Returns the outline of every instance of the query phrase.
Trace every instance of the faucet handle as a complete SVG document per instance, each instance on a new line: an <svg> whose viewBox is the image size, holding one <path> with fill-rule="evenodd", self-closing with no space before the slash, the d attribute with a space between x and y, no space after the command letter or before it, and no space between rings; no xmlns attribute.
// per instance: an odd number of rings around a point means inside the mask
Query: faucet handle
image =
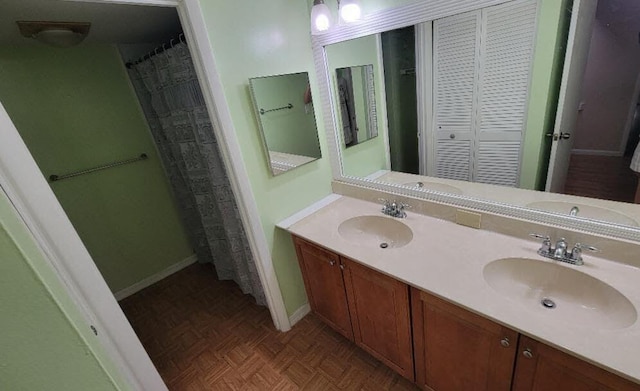
<svg viewBox="0 0 640 391"><path fill-rule="evenodd" d="M588 250L592 252L599 252L601 251L597 248L593 246L580 243L576 243L573 249Z"/></svg>
<svg viewBox="0 0 640 391"><path fill-rule="evenodd" d="M530 233L529 236L540 239L543 239L543 241L547 242L548 240L549 244L551 240L549 236L547 235L543 235L535 233Z"/></svg>

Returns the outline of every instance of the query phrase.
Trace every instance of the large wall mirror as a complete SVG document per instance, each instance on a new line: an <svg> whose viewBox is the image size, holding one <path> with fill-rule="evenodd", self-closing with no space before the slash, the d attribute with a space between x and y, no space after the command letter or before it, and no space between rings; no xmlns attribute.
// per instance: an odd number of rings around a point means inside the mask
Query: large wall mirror
<svg viewBox="0 0 640 391"><path fill-rule="evenodd" d="M264 77L250 78L250 86L256 115L262 135L270 169L273 175L278 175L320 158L321 154L313 104L310 93L308 73L298 73Z"/></svg>
<svg viewBox="0 0 640 391"><path fill-rule="evenodd" d="M325 114L333 120L337 153L334 174L337 180L489 210L634 239L640 239L640 206L634 203L638 181L633 166L640 172L640 151L632 164L640 133L640 47L637 36L640 9L633 1L611 0L588 1L518 0L510 1L462 1L445 9L420 3L378 13L357 27L337 30L314 41L316 57L322 56L324 66L317 71L327 76ZM355 67L370 63L375 83L380 142L369 144L366 153L354 154L344 147L339 90L335 74L338 67Z"/></svg>

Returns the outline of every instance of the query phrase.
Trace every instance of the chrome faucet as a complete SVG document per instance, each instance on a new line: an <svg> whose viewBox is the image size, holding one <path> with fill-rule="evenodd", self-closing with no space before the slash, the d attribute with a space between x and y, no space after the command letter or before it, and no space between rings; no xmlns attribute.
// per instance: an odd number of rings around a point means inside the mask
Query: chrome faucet
<svg viewBox="0 0 640 391"><path fill-rule="evenodd" d="M579 266L584 264L582 257L583 250L588 250L594 252L600 251L595 247L578 243L574 245L571 251L567 251L568 246L565 238L560 238L556 243L554 248L551 244L551 238L547 235L542 235L533 233L529 235L543 240L542 244L538 252L538 254L544 257L559 261L568 263Z"/></svg>
<svg viewBox="0 0 640 391"><path fill-rule="evenodd" d="M404 209L411 207L407 204L395 201L390 201L383 199L379 199L383 204L381 212L392 217L399 218L405 218L407 215Z"/></svg>
<svg viewBox="0 0 640 391"><path fill-rule="evenodd" d="M579 212L579 208L577 206L573 206L570 211L569 215L572 216L577 216Z"/></svg>

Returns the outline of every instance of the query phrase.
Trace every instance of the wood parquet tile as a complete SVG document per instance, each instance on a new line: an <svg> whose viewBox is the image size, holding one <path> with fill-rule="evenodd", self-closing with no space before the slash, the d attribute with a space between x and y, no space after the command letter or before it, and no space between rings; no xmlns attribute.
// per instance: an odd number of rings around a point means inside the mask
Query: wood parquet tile
<svg viewBox="0 0 640 391"><path fill-rule="evenodd" d="M391 370L319 321L313 314L308 315L285 334L274 329L268 309L256 305L251 297L243 294L233 282L217 280L212 265L195 264L120 302L122 308L170 391L235 390L417 390L416 386Z"/></svg>
<svg viewBox="0 0 640 391"><path fill-rule="evenodd" d="M564 190L565 194L623 202L633 202L637 183L637 178L633 171L629 168L631 157L580 155L572 154Z"/></svg>

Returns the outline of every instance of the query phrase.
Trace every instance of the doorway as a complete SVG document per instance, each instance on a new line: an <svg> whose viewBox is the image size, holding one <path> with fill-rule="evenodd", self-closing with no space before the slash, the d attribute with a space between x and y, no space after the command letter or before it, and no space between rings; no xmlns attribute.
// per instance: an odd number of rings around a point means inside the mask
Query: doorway
<svg viewBox="0 0 640 391"><path fill-rule="evenodd" d="M577 112L569 125L562 126L564 132L561 139L553 142L569 145L566 179L550 190L566 194L624 202L633 202L637 179L630 167L631 158L638 143L637 115L640 75L640 44L638 40L640 9L637 2L624 0L599 0L594 11L593 20L589 27L590 39L580 43L580 37L575 38L573 48L575 52L577 41L585 55L584 76L574 89L579 89L575 104ZM559 177L554 174L550 180Z"/></svg>
<svg viewBox="0 0 640 391"><path fill-rule="evenodd" d="M87 322L124 374L129 377L130 383L144 389L165 389L154 368L144 361L147 357L116 304L112 294L114 290L108 288L73 228L68 221L69 214L63 212L33 159L34 155L29 153L18 136L11 120L4 116L4 109L2 113L2 158L0 162L0 183L47 255L85 316ZM148 166L155 158L156 172L163 173L152 148L133 148L135 157L109 160L104 163L135 160L111 169L100 170L95 174L114 176L117 169L141 169ZM183 20L187 20L192 39L202 47L202 36L196 39L193 29L203 30L202 21L192 16L200 17L200 10L196 2L187 1L174 4ZM53 175L63 176L67 173L74 173L93 166L74 166L72 170L47 170L44 174L49 177ZM280 312L284 309L270 307L277 327L286 330L289 323L283 324ZM117 147L132 147L126 137L117 138L121 144L104 148L105 152L122 152ZM114 4L91 4L97 6L106 7L104 14L118 19L114 7L122 7ZM90 174L60 180L56 185L67 184L76 179L76 189L78 182L89 178ZM122 251L123 242L103 238L104 244ZM273 277L272 272L264 277L271 293L268 298L273 303ZM17 1L3 5L3 12L12 5L26 3L32 7L37 0ZM53 114L60 114L67 125L74 125L73 117L52 109ZM96 136L90 132L101 132L94 127L86 126L82 137ZM76 6L69 2L45 2L53 7ZM74 152L80 152L86 157L92 154L92 148L74 148ZM224 148L228 163L229 149L228 140L220 139L220 143ZM61 132L57 141L63 143L70 140ZM101 120L108 121L112 119L112 113L102 114ZM202 69L201 62L210 60L204 52L205 58L198 58L198 68ZM220 99L208 89L208 100ZM61 93L60 89L42 90L42 95L52 92ZM39 80L45 78L37 72L30 75ZM52 56L58 58L68 56L70 52ZM250 226L249 230L255 238L256 228ZM138 24L131 23L128 27L135 31ZM43 146L41 150L45 152L41 161L45 161L47 149ZM116 219L116 215L108 215L103 220ZM67 155L55 160L67 162ZM105 197L104 193L98 192L97 197ZM230 159L237 162L239 154ZM117 25L128 24L122 19ZM148 159L138 159L144 153ZM122 77L127 78L121 65ZM208 78L215 70L206 72ZM143 182L151 177L143 175ZM145 207L144 203L138 203L137 207ZM156 222L147 226L163 225ZM97 72L97 78L106 76ZM167 6L167 1L159 1L163 5ZM91 99L90 94L85 94L87 100ZM245 179L240 171L240 181ZM89 215L86 220L90 223L92 219ZM88 56L92 60L97 60L95 56ZM57 103L62 106L62 101L53 100ZM245 207L247 197L243 193ZM33 111L34 104L26 113ZM114 99L116 104L123 104L118 100ZM263 265L261 277L265 275ZM7 17L8 13L4 12L2 17ZM93 223L103 223L94 219ZM89 6L82 5L85 11ZM166 8L174 12L175 8ZM75 90L84 90L83 86ZM74 196L78 193L68 192ZM80 189L86 191L96 189ZM75 201L83 198L78 196ZM65 71L73 73L72 69ZM75 106L80 111L81 106Z"/></svg>

